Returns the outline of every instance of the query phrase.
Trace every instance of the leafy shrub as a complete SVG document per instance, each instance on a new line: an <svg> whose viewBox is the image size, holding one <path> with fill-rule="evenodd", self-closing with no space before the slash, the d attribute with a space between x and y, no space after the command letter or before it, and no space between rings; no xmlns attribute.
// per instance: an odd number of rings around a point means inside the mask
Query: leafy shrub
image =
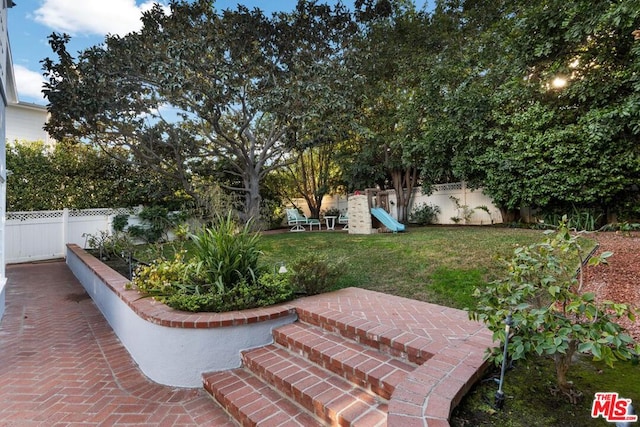
<svg viewBox="0 0 640 427"><path fill-rule="evenodd" d="M131 284L144 294L153 297L175 309L187 311L207 311L218 312L251 308L275 304L291 299L293 295L293 289L290 283L289 275L272 273L259 268L258 263L260 252L257 248L259 235L250 233L251 223L239 229L230 214L225 218L218 218L215 226L191 236L194 242L193 258L185 260L185 251L178 251L172 260L159 260L150 265L139 268Z"/></svg>
<svg viewBox="0 0 640 427"><path fill-rule="evenodd" d="M134 244L127 233L118 232L111 234L106 231L99 231L99 233L84 235L87 239L87 243L88 247L97 251L100 259L109 259L115 256L118 256L124 252L130 252Z"/></svg>
<svg viewBox="0 0 640 427"><path fill-rule="evenodd" d="M214 226L191 236L194 243L193 253L197 267L206 278L208 282L217 286L219 293L228 288L233 288L236 284L244 281L250 284L256 283L258 275L258 262L261 252L258 248L259 235L251 232L251 222L247 223L239 230L230 213L226 218L218 217Z"/></svg>
<svg viewBox="0 0 640 427"><path fill-rule="evenodd" d="M613 223L604 225L599 231L618 231L627 233L634 231L640 231L640 223L618 222L620 223Z"/></svg>
<svg viewBox="0 0 640 427"><path fill-rule="evenodd" d="M124 232L125 229L128 224L129 219L129 215L127 214L118 214L113 218L112 223L113 230L117 233L120 232Z"/></svg>
<svg viewBox="0 0 640 427"><path fill-rule="evenodd" d="M184 252L180 252L171 260L158 261L149 266L140 268L131 284L147 296L151 296L173 308L179 310L195 312L220 312L246 309L271 305L286 301L293 297L293 289L288 275L266 272L259 277L256 283L252 284L243 281L236 283L234 287L218 291L218 287L207 283L206 279L199 273L195 263L185 263Z"/></svg>
<svg viewBox="0 0 640 427"><path fill-rule="evenodd" d="M561 212L549 212L542 215L543 222L554 227L558 227L563 222L563 218L567 216L567 225L569 229L591 231L597 230L604 218L603 213L595 209L573 207L570 214L566 214Z"/></svg>
<svg viewBox="0 0 640 427"><path fill-rule="evenodd" d="M264 273L258 280L257 286L242 282L232 288L219 293L210 292L200 293L190 293L180 290L163 299L166 304L175 309L195 312L199 311L210 312L219 312L260 307L271 305L290 300L293 295L293 290L286 275L271 273Z"/></svg>
<svg viewBox="0 0 640 427"><path fill-rule="evenodd" d="M420 225L426 225L434 223L437 221L437 217L440 212L440 207L436 205L432 205L424 203L415 206L409 215L409 222Z"/></svg>
<svg viewBox="0 0 640 427"><path fill-rule="evenodd" d="M283 223L286 217L286 213L282 206L281 200L262 200L261 204L260 213L260 217L264 224L267 229L275 229L280 227Z"/></svg>
<svg viewBox="0 0 640 427"><path fill-rule="evenodd" d="M195 180L193 184L196 195L195 201L195 205L192 210L192 216L201 219L208 224L212 223L221 212L234 212L234 219L238 219L237 212L242 209L242 200L236 195L226 191L218 185L199 180Z"/></svg>
<svg viewBox="0 0 640 427"><path fill-rule="evenodd" d="M143 266L138 269L130 285L136 287L140 292L149 296L158 297L167 297L186 287L190 288L189 292L198 293L205 290L202 285L203 281L197 277L197 272L192 265L185 261L185 251L178 251L172 260L157 260L148 266Z"/></svg>
<svg viewBox="0 0 640 427"><path fill-rule="evenodd" d="M565 216L556 231L546 231L548 236L543 242L515 249L512 259L506 263L507 271L503 279L492 282L485 287L476 289L474 296L478 301L477 310L470 312L471 319L484 321L493 333L494 341L505 341L505 318L512 319L511 335L508 346L508 353L514 361L533 355L553 357L556 366L557 384L560 389L573 399L575 395L567 375L575 353L591 353L595 360L604 360L610 367L615 360L628 360L637 356L640 346L634 344L632 338L616 323L617 319L627 316L633 320L634 315L629 306L608 301L598 301L593 293L581 293L585 253L580 244L579 235L570 233ZM612 253L604 252L589 259L588 264L592 266L605 262ZM502 352L494 351L491 355L494 361L502 362ZM579 270L576 276L576 264Z"/></svg>
<svg viewBox="0 0 640 427"><path fill-rule="evenodd" d="M313 295L325 292L330 290L335 286L340 275L340 263L331 264L326 255L312 253L295 261L292 266L293 272L291 279L292 284L300 291L308 295Z"/></svg>
<svg viewBox="0 0 640 427"><path fill-rule="evenodd" d="M154 243L163 240L167 240L167 232L185 220L184 215L180 213L171 213L167 208L159 206L152 206L150 207L145 207L138 215L141 221L141 225L133 225L128 228L129 233L134 237L142 239L149 243Z"/></svg>

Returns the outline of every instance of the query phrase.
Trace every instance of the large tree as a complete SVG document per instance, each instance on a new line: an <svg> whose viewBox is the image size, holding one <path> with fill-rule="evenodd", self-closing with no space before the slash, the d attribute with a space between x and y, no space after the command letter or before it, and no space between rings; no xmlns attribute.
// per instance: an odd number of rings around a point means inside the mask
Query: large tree
<svg viewBox="0 0 640 427"><path fill-rule="evenodd" d="M411 1L364 1L357 4L360 8L358 14L362 31L352 58L353 66L360 78L360 111L353 124L351 143L344 146L341 159L345 178L350 184L351 189L376 186L382 189L394 188L397 198L396 210L399 220L406 223L413 188L418 184L419 171L424 153L421 146L414 143L419 136L416 125L420 120L416 114L414 99L419 79L418 61L427 47L429 17L427 13L417 11Z"/></svg>
<svg viewBox="0 0 640 427"><path fill-rule="evenodd" d="M292 197L302 196L307 204L312 218L320 218L323 197L330 193L331 189L335 187L336 177L337 173L335 164L332 160L334 151L334 147L328 144L312 146L303 151L298 152L296 162L288 165L284 173L288 183L289 192L285 196Z"/></svg>
<svg viewBox="0 0 640 427"><path fill-rule="evenodd" d="M467 57L478 64L455 89L461 95L445 105L450 112L465 112L466 120L459 120L461 131L449 134L457 148L454 167L459 176L484 189L505 212L515 212L523 205L566 212L574 207L610 214L618 212L628 216L638 215L640 168L638 139L640 135L640 86L637 78L640 65L640 49L632 34L640 25L640 2L633 0L615 2L578 0L568 1L551 0L540 2L498 2L442 1L443 13L459 15L461 32L480 30L475 37L467 37Z"/></svg>
<svg viewBox="0 0 640 427"><path fill-rule="evenodd" d="M226 173L237 177L238 185L230 188L243 194L245 218L259 218L260 202L260 183L267 174L291 160L287 154L296 142L289 136L305 117L324 107L317 93L333 93L333 75L324 67L322 74L314 73L310 66L317 66L319 58L325 65L334 59L331 54L342 47L342 36L350 30L350 16L341 4L333 8L301 0L292 13L267 17L258 9L250 10L240 5L236 10L215 11L212 1L199 0L194 2L172 1L168 15L158 5L143 15L143 30L123 36L108 36L103 44L80 52L76 61L66 50L68 36L52 35L49 41L59 60L46 59L43 66L49 77L45 90L52 118L46 128L54 137L71 136L86 139L98 145L126 147L128 155L123 160L136 161L177 183L190 195L197 196L192 184L195 171L213 170L205 164L224 164ZM301 64L299 59L305 54L315 55L316 61ZM306 77L315 76L310 87ZM323 32L333 35L327 39L322 37Z"/></svg>

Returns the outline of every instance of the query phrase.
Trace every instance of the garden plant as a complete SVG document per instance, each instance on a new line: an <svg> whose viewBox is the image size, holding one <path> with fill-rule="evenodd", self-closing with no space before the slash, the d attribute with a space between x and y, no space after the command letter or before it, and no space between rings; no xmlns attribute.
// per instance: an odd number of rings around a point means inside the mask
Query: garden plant
<svg viewBox="0 0 640 427"><path fill-rule="evenodd" d="M509 315L512 320L508 345L508 356L515 361L532 355L553 357L558 391L565 393L573 403L580 395L569 379L568 374L576 353L592 354L595 361L604 361L609 367L617 360L629 360L637 356L640 347L615 321L624 315L634 319L634 314L628 305L606 301L598 301L594 293L581 292L583 264L594 265L606 263L612 252L605 252L587 259L578 235L569 231L566 216L555 231L547 231L547 238L542 242L515 249L513 256L506 264L507 270L506 277L479 288L473 294L478 300L477 309L470 311L470 318L485 322L493 332L494 341L505 342L506 336L505 320ZM498 363L503 362L503 351L492 351L490 357Z"/></svg>
<svg viewBox="0 0 640 427"><path fill-rule="evenodd" d="M258 248L259 235L251 231L251 222L239 227L230 214L225 217L218 217L211 228L205 228L199 232L191 235L192 245L191 256L187 258L185 250L177 250L172 259L160 259L147 266L139 268L130 284L143 294L157 299L175 309L194 312L199 311L219 312L272 305L292 298L293 290L287 275L275 273L258 265L261 252Z"/></svg>

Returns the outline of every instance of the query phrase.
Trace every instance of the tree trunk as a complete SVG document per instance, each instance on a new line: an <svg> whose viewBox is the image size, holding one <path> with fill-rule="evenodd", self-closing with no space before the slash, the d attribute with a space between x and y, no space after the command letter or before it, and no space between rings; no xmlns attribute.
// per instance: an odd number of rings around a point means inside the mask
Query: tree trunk
<svg viewBox="0 0 640 427"><path fill-rule="evenodd" d="M575 394L573 390L573 384L569 381L567 375L572 363L572 358L577 348L577 342L574 340L570 340L568 348L564 354L558 352L554 354L554 358L556 373L557 384L560 391L567 395L572 402L575 400Z"/></svg>
<svg viewBox="0 0 640 427"><path fill-rule="evenodd" d="M394 189L396 193L397 202L396 209L397 215L399 222L406 224L408 219L408 207L412 197L414 188L418 177L417 170L411 167L405 170L396 169L391 171L391 175Z"/></svg>
<svg viewBox="0 0 640 427"><path fill-rule="evenodd" d="M503 222L508 223L515 222L519 220L519 211L515 209L509 209L503 206L500 206L500 210Z"/></svg>
<svg viewBox="0 0 640 427"><path fill-rule="evenodd" d="M255 171L251 170L250 173L245 176L244 183L246 194L245 192L244 215L243 221L247 222L250 220L254 220L254 226L260 228L260 216L261 198L259 184L260 186L260 181L258 173L252 173Z"/></svg>

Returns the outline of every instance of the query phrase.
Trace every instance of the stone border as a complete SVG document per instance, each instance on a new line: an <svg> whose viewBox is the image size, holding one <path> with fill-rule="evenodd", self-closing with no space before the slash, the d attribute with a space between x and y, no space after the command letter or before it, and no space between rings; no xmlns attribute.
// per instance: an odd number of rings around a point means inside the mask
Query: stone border
<svg viewBox="0 0 640 427"><path fill-rule="evenodd" d="M186 313L175 310L150 298L142 298L138 291L125 289L128 280L114 270L107 266L75 244L68 244L67 249L66 263L98 307L122 343L127 349L144 374L155 382L165 385L183 387L202 387L202 373L236 368L241 366L240 351L273 343L272 329L297 320L295 306L286 304L264 308L223 313Z"/></svg>

